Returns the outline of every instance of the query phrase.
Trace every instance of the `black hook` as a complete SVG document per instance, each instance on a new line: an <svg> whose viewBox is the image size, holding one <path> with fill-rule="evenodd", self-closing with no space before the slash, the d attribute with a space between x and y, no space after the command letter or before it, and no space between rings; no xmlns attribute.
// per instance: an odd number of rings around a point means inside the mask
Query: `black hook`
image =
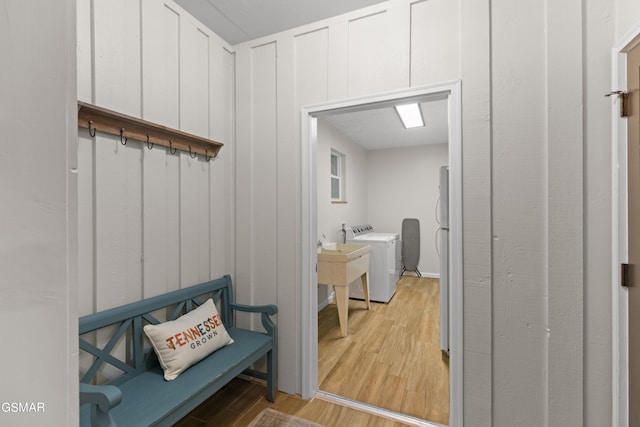
<svg viewBox="0 0 640 427"><path fill-rule="evenodd" d="M96 130L97 129L93 128L93 133L92 130L93 121L91 120L88 121L89 126L88 131L89 129L89 134L91 137L95 137L96 135Z"/></svg>
<svg viewBox="0 0 640 427"><path fill-rule="evenodd" d="M169 150L171 154L176 154L177 150L177 148L172 148L172 142L173 141L169 140L169 145L170 143Z"/></svg>
<svg viewBox="0 0 640 427"><path fill-rule="evenodd" d="M152 142L151 144L149 140L149 136L147 133L146 137L147 135L147 147L148 149L152 149L154 144Z"/></svg>
<svg viewBox="0 0 640 427"><path fill-rule="evenodd" d="M129 139L125 137L123 142L123 140L124 130L126 129L122 128L120 130L120 141L122 145L126 145L128 140Z"/></svg>
<svg viewBox="0 0 640 427"><path fill-rule="evenodd" d="M192 153L191 146L190 144L189 147L189 151L190 157L195 159L197 157L197 153Z"/></svg>
<svg viewBox="0 0 640 427"><path fill-rule="evenodd" d="M213 156L209 156L208 154L208 150L205 150L205 158L207 162L211 162L210 161Z"/></svg>

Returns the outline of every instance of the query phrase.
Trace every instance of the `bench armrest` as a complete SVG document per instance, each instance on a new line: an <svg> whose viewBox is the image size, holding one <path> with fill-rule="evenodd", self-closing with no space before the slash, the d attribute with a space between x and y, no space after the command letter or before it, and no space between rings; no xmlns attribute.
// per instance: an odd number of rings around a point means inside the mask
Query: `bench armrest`
<svg viewBox="0 0 640 427"><path fill-rule="evenodd" d="M91 425L102 427L115 427L116 425L108 411L116 406L121 402L122 396L122 392L118 387L111 385L93 385L84 383L80 383L80 404L88 403L91 404Z"/></svg>
<svg viewBox="0 0 640 427"><path fill-rule="evenodd" d="M263 326L267 332L271 336L275 336L276 331L276 327L270 317L271 316L277 314L277 306L272 304L266 305L248 305L236 303L231 303L230 305L231 309L239 311L255 313L261 313L261 321Z"/></svg>

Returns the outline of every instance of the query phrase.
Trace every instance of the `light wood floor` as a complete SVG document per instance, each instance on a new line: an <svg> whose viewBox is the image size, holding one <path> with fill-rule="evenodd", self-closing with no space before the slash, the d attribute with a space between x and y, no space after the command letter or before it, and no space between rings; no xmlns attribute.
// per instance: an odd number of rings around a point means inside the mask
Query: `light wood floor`
<svg viewBox="0 0 640 427"><path fill-rule="evenodd" d="M312 421L328 427L359 426L390 427L406 427L404 424L329 402L316 398L310 401L304 401L298 397L279 392L274 403L267 401L265 397L266 388L262 383L236 378L179 422L175 427L225 427L229 426L240 427L247 426L263 409L268 407Z"/></svg>
<svg viewBox="0 0 640 427"><path fill-rule="evenodd" d="M350 300L348 330L348 337L341 337L336 306L332 304L321 310L318 319L318 336L319 382L321 390L387 409L446 425L449 421L449 371L448 358L443 356L439 346L439 281L435 279L403 276L397 286L397 292L389 304L371 303L371 310L367 310L364 301Z"/></svg>

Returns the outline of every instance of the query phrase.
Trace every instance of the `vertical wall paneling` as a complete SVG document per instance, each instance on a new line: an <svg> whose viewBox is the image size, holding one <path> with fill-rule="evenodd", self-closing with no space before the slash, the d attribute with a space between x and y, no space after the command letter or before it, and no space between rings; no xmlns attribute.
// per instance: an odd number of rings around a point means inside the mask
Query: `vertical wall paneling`
<svg viewBox="0 0 640 427"><path fill-rule="evenodd" d="M340 21L335 23L331 23L328 28L328 45L326 54L327 66L327 86L328 100L332 100L346 98L349 96L349 23L346 21ZM306 90L299 85L299 90Z"/></svg>
<svg viewBox="0 0 640 427"><path fill-rule="evenodd" d="M236 136L235 132L236 120L235 112L236 110L236 77L237 73L236 58L236 54L225 49L224 53L225 73L225 78L221 81L226 82L225 91L225 100L223 112L224 122L226 124L225 131L229 145L229 148L223 158L226 159L226 177L235 177L235 158ZM237 274L235 254L236 234L235 236L237 212L235 210L235 201L237 196L235 186L229 181L229 185L225 186L226 204L223 208L228 215L228 219L224 228L227 241L223 244L222 249L226 262L232 267L232 271ZM223 183L218 183L218 185L223 185Z"/></svg>
<svg viewBox="0 0 640 427"><path fill-rule="evenodd" d="M387 36L385 40L387 57L385 62L386 84L385 91L397 89L406 88L410 86L410 56L411 26L406 24L411 21L411 4L407 2L399 2L393 7L389 7L386 14L387 26L382 32ZM458 17L453 16L454 20Z"/></svg>
<svg viewBox="0 0 640 427"><path fill-rule="evenodd" d="M530 424L546 425L545 412L548 377L543 375L547 349L547 242L547 156L546 77L546 36L545 5L518 1L518 8L510 1L492 2L492 96L493 134L492 143L493 263L493 364L501 368L493 370L493 420L495 425L512 425L522 419L528 419ZM529 396L525 400L518 396Z"/></svg>
<svg viewBox="0 0 640 427"><path fill-rule="evenodd" d="M323 28L312 32L297 35L294 40L294 56L295 80L297 91L295 91L297 109L298 108L318 103L328 101L329 71L329 58L328 54L329 42L329 28Z"/></svg>
<svg viewBox="0 0 640 427"><path fill-rule="evenodd" d="M119 142L112 138L97 134L95 138L95 148L97 161L95 167L95 201L96 275L96 309L101 310L123 304L127 301L126 240L126 223L127 219L125 202L126 186L126 169L123 155L124 147L119 147Z"/></svg>
<svg viewBox="0 0 640 427"><path fill-rule="evenodd" d="M95 171L95 298L97 311L114 307L129 302L130 291L140 291L140 285L134 290L128 290L129 281L127 237L127 185L126 180L127 174L125 149L116 138L97 133L94 139L96 156ZM111 378L120 374L117 369L107 366L102 373L107 378ZM102 343L106 342L109 334L98 331L97 340ZM124 357L125 351L122 345L115 349L117 357Z"/></svg>
<svg viewBox="0 0 640 427"><path fill-rule="evenodd" d="M547 156L548 240L547 244L548 280L548 300L547 319L548 343L546 361L549 376L547 401L548 413L547 425L584 426L584 403L585 395L583 386L584 358L583 328L584 274L583 260L585 255L583 240L583 176L583 125L583 35L583 2L579 0L562 2L550 2L546 9L547 55ZM606 381L597 385L607 390ZM609 316L603 316L602 322L608 322ZM603 340L605 347L611 341Z"/></svg>
<svg viewBox="0 0 640 427"><path fill-rule="evenodd" d="M144 119L177 127L179 122L179 38L180 18L178 13L160 1L146 2L142 2L142 115ZM173 156L164 149L144 149L143 154L143 209L144 297L150 297L178 288L178 282L176 275L168 275L168 270L177 263L177 257L170 256L169 249L178 245L177 236L170 240L170 234L179 224L175 217L173 223L169 219L169 188L165 180L157 178L166 174L177 181L178 175L169 173L167 156ZM156 40L163 40L162 45ZM176 198L171 204L178 202Z"/></svg>
<svg viewBox="0 0 640 427"><path fill-rule="evenodd" d="M348 33L348 50L349 54L348 67L349 96L353 97L373 93L383 92L389 88L387 69L387 63L390 47L387 36L388 15L386 10L371 15L358 18L349 22Z"/></svg>
<svg viewBox="0 0 640 427"><path fill-rule="evenodd" d="M197 282L207 281L210 277L211 256L210 249L211 227L210 204L210 176L211 164L199 156L197 164L198 194L197 216L198 238L198 259ZM197 80L200 88L201 94L192 105L198 109L197 114L185 106L182 107L188 115L192 115L198 119L199 129L199 134L208 137L211 133L211 71L210 67L211 47L211 41L209 35L202 29L198 27L196 34L197 41L195 45L197 49L197 65L198 75Z"/></svg>
<svg viewBox="0 0 640 427"><path fill-rule="evenodd" d="M252 158L254 183L253 194L253 207L255 211L252 246L253 278L253 302L258 303L272 303L277 293L278 267L278 183L277 179L279 166L277 157L278 147L277 118L278 107L277 98L277 43L269 43L264 45L255 47L251 50L252 69L251 82L252 91L251 114L253 121L251 130L252 132L253 148L250 154Z"/></svg>
<svg viewBox="0 0 640 427"><path fill-rule="evenodd" d="M166 192L166 219L165 230L167 234L167 240L166 255L168 260L167 267L167 282L169 289L179 288L181 283L181 260L182 256L180 240L181 227L180 214L181 207L180 188L180 154L166 156L166 169L164 175L164 180L160 179L160 183L164 181Z"/></svg>
<svg viewBox="0 0 640 427"><path fill-rule="evenodd" d="M143 118L148 121L157 122L170 127L179 128L180 124L180 89L179 85L180 71L180 14L168 5L161 1L142 1L142 109Z"/></svg>
<svg viewBox="0 0 640 427"><path fill-rule="evenodd" d="M451 419L451 425L464 425L484 426L495 425L492 416L492 344L492 270L491 266L492 248L491 159L491 33L490 0L460 0L459 26L460 30L460 75L462 82L463 151L463 216L464 238L463 242L464 268L464 356L463 364L464 374L464 398L463 419ZM426 53L412 49L412 66L420 62L420 57ZM461 389L458 396L452 396L452 404L463 396ZM412 36L412 43L419 43L416 38ZM416 72L412 72L412 79L416 76Z"/></svg>
<svg viewBox="0 0 640 427"><path fill-rule="evenodd" d="M335 91L343 93L342 97L346 97L347 89L347 83L346 76L348 55L346 39L347 35L347 27L345 23L338 28L328 27L297 35L294 40L295 78L297 91L295 91L297 111L306 106L328 101L329 97L329 89L332 85L330 81L329 44L330 35L335 32L343 34L344 38L341 43L336 43L336 49L342 48L340 57L344 60L339 67L340 61L332 61L333 69L336 74L335 79L343 83L343 88ZM326 301L330 287L318 285L318 301ZM318 217L322 218L320 211L323 205L318 203ZM344 71L345 75L339 78L339 70ZM295 131L300 135L300 125ZM317 229L319 237L320 228L320 224ZM317 231L313 230L314 236Z"/></svg>
<svg viewBox="0 0 640 427"><path fill-rule="evenodd" d="M93 175L94 145L92 139L87 132L79 131L78 158L78 275L79 288L78 307L80 316L93 313L95 309L94 304L94 248L94 179Z"/></svg>
<svg viewBox="0 0 640 427"><path fill-rule="evenodd" d="M207 189L206 206L208 229L208 235L206 240L208 259L207 279L215 277L214 271L218 271L218 259L216 259L216 249L223 242L218 237L221 231L216 221L220 215L216 208L222 205L225 197L224 190L216 186L216 178L224 175L224 162L207 163ZM216 43L214 39L210 39L208 45L207 66L209 73L208 97L210 101L209 118L209 132L208 136L215 139L213 135L221 135L223 128L220 124L221 120L217 117L221 112L215 99L224 96L223 87L219 83L219 75L224 72L224 63L222 58L223 48L220 43Z"/></svg>
<svg viewBox="0 0 640 427"><path fill-rule="evenodd" d="M180 234L181 230L180 213L180 151L173 155L169 152L165 158L165 163L164 182L166 194L166 222L164 230L167 234L166 256L168 260L166 278L169 289L180 288L181 280L181 255ZM181 19L173 4L169 7L166 3L162 5L166 8L164 14L165 28L170 29L174 36L170 36L165 32L163 45L153 44L160 49L165 49L170 53L165 55L164 69L166 74L165 80L171 84L171 90L167 90L164 102L167 123L180 129L181 106L180 79L181 73L180 38Z"/></svg>
<svg viewBox="0 0 640 427"><path fill-rule="evenodd" d="M200 212L200 168L197 159L191 159L188 153L184 154L180 154L179 177L180 205L180 218L179 222L180 236L180 283L182 288L197 283L200 275L200 255L198 252L200 248L200 238L203 231L200 227L200 220L202 212Z"/></svg>
<svg viewBox="0 0 640 427"><path fill-rule="evenodd" d="M96 161L95 180L96 214L96 309L108 308L139 297L141 292L141 245L139 240L141 219L141 172L139 144L132 142L129 147L124 147L114 138L98 133L95 139ZM135 116L140 116L140 6L138 2L94 0L95 72L95 101L97 105Z"/></svg>
<svg viewBox="0 0 640 427"><path fill-rule="evenodd" d="M410 4L411 40L411 85L416 86L454 80L460 76L460 51L459 6L459 2L454 0L427 0Z"/></svg>
<svg viewBox="0 0 640 427"><path fill-rule="evenodd" d="M77 68L77 94L78 100L90 103L92 102L92 79L93 75L92 64L92 51L93 35L91 5L90 1L76 1L76 26L77 38L76 42L77 46L76 64Z"/></svg>
<svg viewBox="0 0 640 427"><path fill-rule="evenodd" d="M78 144L77 159L78 163L77 176L78 211L77 216L78 220L77 227L78 255L77 263L78 267L78 317L95 312L95 297L94 293L95 269L94 212L94 181L93 176L94 148L93 139L89 136L88 131L78 130ZM94 358L85 352L79 352L79 370L84 371L90 367Z"/></svg>
<svg viewBox="0 0 640 427"><path fill-rule="evenodd" d="M296 76L295 65L295 39L292 37L279 40L277 46L277 74L276 78L277 118L277 145L276 150L277 178L277 206L296 206L297 195L300 191L300 168L298 163L301 153L297 138L300 134L299 125L290 126L291 121L298 124L299 110L295 94ZM298 234L300 215L299 209L278 209L276 219L277 254L296 254L292 257L278 256L276 281L277 291L277 300L270 296L269 302L277 302L278 306L296 306L301 299L298 290L290 292L287 282L296 280L300 257L296 241ZM278 314L279 344L291 348L296 348L297 336L297 327L300 323L300 312L288 310ZM279 371L293 368L299 371L300 361L300 351L298 347L297 351L279 353ZM297 384L290 378L282 378L282 386L287 390L294 389Z"/></svg>
<svg viewBox="0 0 640 427"><path fill-rule="evenodd" d="M248 303L253 302L252 293L252 282L254 273L253 256L252 248L254 223L252 219L254 215L253 192L254 173L252 152L254 142L252 138L253 119L251 106L252 102L252 51L250 47L236 52L236 143L234 147L235 171L235 219L236 223L235 232L235 264L236 282L235 293L237 302ZM239 313L236 319L239 325L244 327L249 326L249 316Z"/></svg>
<svg viewBox="0 0 640 427"><path fill-rule="evenodd" d="M143 144L136 144L125 150L125 164L125 197L124 204L126 221L124 225L125 239L126 299L128 302L140 300L143 296L142 269L143 260L142 245L142 155Z"/></svg>
<svg viewBox="0 0 640 427"><path fill-rule="evenodd" d="M608 51L617 44L610 26L610 21L600 19L605 13L611 15L620 10L620 4L604 0L596 0L583 3L582 11L585 48L582 52L582 65L588 71L583 75L584 99L584 149L583 153L584 193L584 287L583 291L584 303L584 344L583 353L590 356L583 359L584 385L584 410L583 419L585 427L596 427L602 425L625 425L623 420L629 412L624 397L626 390L621 393L615 384L619 370L617 366L612 369L616 351L606 351L610 345L617 349L617 336L617 321L612 312L612 307L601 304L613 297L617 300L618 288L617 284L619 246L615 243L611 246L599 243L612 241L612 228L617 233L618 215L610 209L617 203L618 194L624 194L623 187L617 187L619 180L612 181L612 171L617 170L617 175L626 175L624 167L619 168L603 167L604 163L612 164L612 147L617 151L617 144L608 145L601 143L610 139L613 123L602 126L603 118L612 114L610 105L601 104L602 94L600 88L607 87L616 79L617 73L612 71ZM612 296L611 289L601 285L610 282L616 290ZM636 20L640 14L640 4L633 2L639 13L632 15ZM611 264L602 261L611 257L617 261ZM626 354L626 350L620 346L620 353ZM614 163L618 163L616 154ZM612 191L612 185L618 188Z"/></svg>
<svg viewBox="0 0 640 427"><path fill-rule="evenodd" d="M212 276L213 248L219 253L229 250L233 223L233 189L231 156L208 163L200 157L193 159L186 153L171 154L164 148L147 148L146 144L131 140L124 147L118 139L99 132L94 139L82 134L79 139L79 223L78 238L80 250L81 310L86 313L111 307L208 279ZM227 45L171 1L155 0L140 2L93 0L79 0L78 32L80 57L78 68L81 95L100 106L207 137L212 137L212 112L222 112L215 129L216 137L225 143L225 150L232 148L234 114L232 109L234 70ZM216 275L233 273L232 256L222 256L216 267ZM215 96L218 88L222 96Z"/></svg>
<svg viewBox="0 0 640 427"><path fill-rule="evenodd" d="M209 55L209 36L199 28L191 25L182 25L180 35L180 84L181 98L180 106L181 110L180 123L181 130L201 136L208 137L209 133Z"/></svg>
<svg viewBox="0 0 640 427"><path fill-rule="evenodd" d="M225 146L219 153L218 158L211 160L210 171L210 212L211 234L210 241L211 267L210 276L215 277L232 272L229 268L234 257L234 202L232 185L224 185L226 176L230 176L233 169L233 123L235 56L220 43L213 42L211 48L211 55L210 68L214 77L211 91L212 107L211 137L215 140L224 141Z"/></svg>
<svg viewBox="0 0 640 427"><path fill-rule="evenodd" d="M143 154L143 252L144 256L143 287L143 297L147 298L153 296L161 294L177 287L177 282L169 282L167 271L170 265L176 262L176 258L169 258L167 247L176 245L175 241L169 241L169 231L172 227L168 217L168 189L164 181L156 178L168 172L166 161L167 154L165 150L150 150L144 149Z"/></svg>
<svg viewBox="0 0 640 427"><path fill-rule="evenodd" d="M202 159L193 157L188 153L180 153L180 215L181 279L182 287L196 283L209 277L208 263L209 255L208 239L209 233L208 198L209 196L207 170L209 164L204 165ZM208 36L195 26L181 26L180 43L181 66L180 73L180 92L181 130L203 136L208 136L209 130L209 69L208 65L209 45Z"/></svg>
<svg viewBox="0 0 640 427"><path fill-rule="evenodd" d="M140 95L140 5L139 1L117 0L93 0L94 44L95 78L95 101L97 105L129 115L139 117L141 104Z"/></svg>
<svg viewBox="0 0 640 427"><path fill-rule="evenodd" d="M210 188L210 164L203 159L199 159L197 171L198 177L198 207L197 205L198 215L197 221L198 227L198 271L197 282L202 282L211 278L210 268L212 263L211 254L211 235L212 219L210 213L211 209Z"/></svg>

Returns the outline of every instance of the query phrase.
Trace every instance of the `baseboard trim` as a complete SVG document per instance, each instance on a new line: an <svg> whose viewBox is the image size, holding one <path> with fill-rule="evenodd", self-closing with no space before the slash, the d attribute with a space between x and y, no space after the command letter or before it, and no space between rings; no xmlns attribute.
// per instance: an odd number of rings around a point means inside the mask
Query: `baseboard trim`
<svg viewBox="0 0 640 427"><path fill-rule="evenodd" d="M424 420L372 405L350 399L320 390L319 389L314 397L323 400L368 413L411 426L420 427L443 427L442 425Z"/></svg>
<svg viewBox="0 0 640 427"><path fill-rule="evenodd" d="M439 279L441 274L437 273L421 272L422 277L433 278Z"/></svg>
<svg viewBox="0 0 640 427"><path fill-rule="evenodd" d="M421 277L430 278L440 279L440 274L438 273L420 272ZM407 271L406 270L405 275L409 276L416 275L415 271Z"/></svg>
<svg viewBox="0 0 640 427"><path fill-rule="evenodd" d="M318 304L318 312L320 311L330 304L334 302L335 298L335 291L332 291L328 298Z"/></svg>

